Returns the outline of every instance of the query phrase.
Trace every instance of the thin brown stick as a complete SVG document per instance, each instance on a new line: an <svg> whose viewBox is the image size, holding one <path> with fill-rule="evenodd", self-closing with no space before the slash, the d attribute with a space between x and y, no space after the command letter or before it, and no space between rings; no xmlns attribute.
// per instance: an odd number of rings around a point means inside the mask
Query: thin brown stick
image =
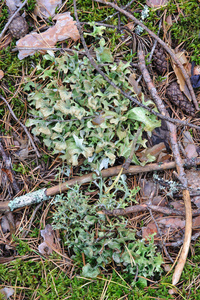
<svg viewBox="0 0 200 300"><path fill-rule="evenodd" d="M46 189L45 193L46 197L53 196L60 193L67 191L70 187L75 185L76 184L82 185L83 184L90 182L94 179L94 176L98 176L94 173L90 173L80 177L76 177L61 184ZM144 166L130 166L128 170L123 169L122 173L127 174L136 174L144 172L157 171L159 171L167 169L171 169L175 168L175 162L168 162L166 163L161 163L163 164L157 163L159 164L155 163ZM100 177L101 176L103 177L102 178L115 176L118 175L122 167L123 166L115 166L117 167L112 167L101 171ZM9 201L0 202L0 211L5 211L9 210L9 203L13 200ZM200 158L196 160L196 164L200 164ZM40 201L45 201L42 199L40 199ZM23 206L27 205L25 204L25 202Z"/></svg>
<svg viewBox="0 0 200 300"><path fill-rule="evenodd" d="M90 173L80 177L76 177L66 182L56 186L48 188L46 191L46 195L49 196L53 196L59 193L66 191L70 187L75 185L76 183L81 185L92 181L96 175L95 173ZM155 171L168 169L175 168L175 162L168 162L163 164L155 163L149 164L145 166L141 166L133 165L135 166L130 166L127 170L123 169L122 174L139 174L139 173ZM100 175L102 178L115 176L118 175L122 168L121 164L120 166L117 166L102 170ZM200 158L199 160L199 165L200 163Z"/></svg>
<svg viewBox="0 0 200 300"><path fill-rule="evenodd" d="M92 181L96 175L95 173L90 173L80 177L76 177L64 183L54 186L45 190L45 195L47 201L49 196L53 196L60 193L67 191L70 187L76 184L82 185L83 184L88 183ZM159 163L152 163L145 166L141 166L133 165L135 166L130 166L128 170L123 169L123 174L136 174L155 171L161 171L175 168L176 166L175 162L171 162ZM116 166L101 171L100 175L102 178L115 176L119 174L119 173L123 166ZM9 201L0 202L0 211L5 211L9 210L9 203L13 200ZM124 214L140 211L138 207L132 206L134 207L127 208L127 211L124 212ZM194 164L189 166L200 165L200 158L196 158ZM193 216L197 216L200 214L200 210L196 210L198 211L193 212ZM168 209L168 213L165 207L165 213L170 215L174 213ZM161 207L157 207L158 212L164 213ZM188 160L183 160L183 163L188 166ZM141 211L145 211L147 209L141 205ZM178 211L175 213L182 216L183 212ZM42 197L37 203L45 200ZM24 203L23 207L29 204ZM119 215L124 211L120 211ZM114 212L110 212L111 216ZM28 194L20 197L22 198ZM155 209L151 207L152 211ZM130 212L128 212L129 208ZM23 206L18 206L21 207Z"/></svg>
<svg viewBox="0 0 200 300"><path fill-rule="evenodd" d="M20 10L24 7L28 0L25 0L21 5L10 18L2 31L0 35L0 42L3 37L9 26Z"/></svg>
<svg viewBox="0 0 200 300"><path fill-rule="evenodd" d="M175 125L167 121L166 123L169 130L171 146L176 164L176 168L178 173L178 177L180 178L181 182L185 188L183 191L183 197L185 206L186 216L186 221L184 241L182 251L175 269L173 276L172 282L175 286L178 283L186 261L191 239L192 231L192 218L191 203L190 196L189 192L187 188L187 181L184 170L183 165L178 146L177 139L176 129ZM152 97L160 113L164 115L169 115L160 97L159 96L150 76L145 63L145 58L142 50L138 50L139 66L141 72L149 90Z"/></svg>
<svg viewBox="0 0 200 300"><path fill-rule="evenodd" d="M95 2L103 3L112 7L132 20L138 25L139 25L149 33L153 38L157 40L160 45L162 45L165 50L169 53L171 57L181 70L183 75L185 78L189 91L190 91L193 102L196 109L197 110L199 110L198 102L197 102L195 94L191 83L190 78L187 73L185 69L173 51L173 50L168 47L164 41L163 41L153 32L140 21L136 18L130 13L121 8L117 5L113 3L109 2L105 0L95 0Z"/></svg>
<svg viewBox="0 0 200 300"><path fill-rule="evenodd" d="M32 146L36 153L39 158L40 156L40 155L37 149L29 132L24 124L20 122L13 111L11 107L5 98L1 95L0 96L0 97L4 102L7 106L12 116L15 120L15 121L19 123L22 128L23 128L29 139Z"/></svg>
<svg viewBox="0 0 200 300"><path fill-rule="evenodd" d="M183 190L183 196L185 207L185 211L186 215L185 220L186 220L185 225L185 232L183 245L182 249L177 265L176 265L172 279L172 284L175 285L178 283L186 261L190 245L191 241L192 231L192 213L191 204L190 195L188 190Z"/></svg>
<svg viewBox="0 0 200 300"><path fill-rule="evenodd" d="M115 209L111 211L109 210L105 210L103 211L106 215L111 216L126 216L130 214L149 211L148 210L149 207L152 211L159 213L172 216L185 216L185 211L183 211L166 207L163 207L146 203L143 203L143 204L131 206L124 209ZM196 210L194 210L192 214L193 217L198 216L200 212L200 209Z"/></svg>

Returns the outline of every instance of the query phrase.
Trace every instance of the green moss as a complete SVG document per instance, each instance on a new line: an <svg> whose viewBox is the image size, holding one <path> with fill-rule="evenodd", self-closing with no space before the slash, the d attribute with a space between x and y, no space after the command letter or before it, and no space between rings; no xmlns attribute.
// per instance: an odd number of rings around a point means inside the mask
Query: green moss
<svg viewBox="0 0 200 300"><path fill-rule="evenodd" d="M121 298L126 295L126 299L130 300L134 299L141 300L146 300L154 298L159 299L173 299L173 297L169 295L169 290L171 287L171 276L167 278L163 277L160 283L154 286L153 288L150 286L144 289L135 288L131 289L129 285L130 279L129 280L130 275L128 274L121 275L121 277L114 271L106 276L103 276L94 280L77 277L70 278L50 261L54 257L50 257L50 260L41 258L39 261L35 260L22 260L18 259L8 264L0 264L0 284L5 285L3 284L14 286L16 287L16 294L19 296L23 288L24 299L31 299L31 297L39 298L43 300L62 299L67 296L74 300L80 300L84 299L91 300L99 300L106 284L107 284L106 297L110 300L115 300ZM181 291L182 297L186 297L186 299L199 299L200 295L200 291L193 286L188 291L186 288L191 280L195 278L200 271L196 269L192 271L193 267L187 265L184 270L181 280L184 280L183 287Z"/></svg>
<svg viewBox="0 0 200 300"><path fill-rule="evenodd" d="M27 5L27 11L29 12L33 12L37 2L36 0L28 0Z"/></svg>
<svg viewBox="0 0 200 300"><path fill-rule="evenodd" d="M170 1L167 7L167 15L177 16L178 12L177 8L178 6L182 13L181 13L177 22L174 22L170 30L172 37L173 41L177 46L183 42L186 50L191 52L191 57L192 61L194 61L198 64L200 64L200 39L199 32L200 8L199 3L195 0L186 1L184 0L179 0L177 1Z"/></svg>

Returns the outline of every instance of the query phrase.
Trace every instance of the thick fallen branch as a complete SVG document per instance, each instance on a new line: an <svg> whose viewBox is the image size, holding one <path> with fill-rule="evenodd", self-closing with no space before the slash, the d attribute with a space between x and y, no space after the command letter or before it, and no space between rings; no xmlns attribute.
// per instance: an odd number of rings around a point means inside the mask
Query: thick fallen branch
<svg viewBox="0 0 200 300"><path fill-rule="evenodd" d="M90 173L80 177L76 177L72 179L58 185L51 187L47 189L41 189L13 199L14 200L8 201L0 202L0 211L5 211L10 210L12 211L19 208L38 203L48 200L53 196L57 194L62 193L68 190L72 186L76 184L80 185L91 182L97 174L95 173ZM169 169L174 169L176 166L175 162L171 162L157 163L152 163L145 166L141 166L133 165L135 166L130 166L127 170L123 169L123 174L136 174L155 171L161 171ZM118 175L122 167L121 165L102 170L100 176L103 178L110 177ZM198 158L193 161L194 165L200 165L200 158ZM188 166L188 160L183 160L182 162Z"/></svg>
<svg viewBox="0 0 200 300"><path fill-rule="evenodd" d="M181 157L179 151L177 140L176 129L175 125L167 121L166 122L169 131L170 137L171 146L176 164L176 168L178 173L178 177L183 185L185 189L183 191L183 197L185 206L186 216L186 221L184 241L181 253L173 275L172 282L173 286L177 284L179 280L185 264L187 257L191 240L192 230L192 215L190 195L187 186L187 181ZM160 97L159 96L150 76L145 63L145 58L142 50L138 50L139 66L144 79L146 83L150 93L160 113L164 115L169 115Z"/></svg>
<svg viewBox="0 0 200 300"><path fill-rule="evenodd" d="M187 73L185 69L182 64L173 51L173 50L168 47L166 43L162 40L153 32L140 21L132 15L132 14L121 8L117 5L106 0L95 0L95 2L97 2L102 3L114 8L115 9L119 12L123 14L127 17L132 20L138 25L139 25L145 30L156 40L157 40L160 45L162 45L165 50L169 53L171 57L181 70L183 75L184 76L189 90L191 94L194 105L197 111L198 109L199 111L199 106L191 83L190 78Z"/></svg>

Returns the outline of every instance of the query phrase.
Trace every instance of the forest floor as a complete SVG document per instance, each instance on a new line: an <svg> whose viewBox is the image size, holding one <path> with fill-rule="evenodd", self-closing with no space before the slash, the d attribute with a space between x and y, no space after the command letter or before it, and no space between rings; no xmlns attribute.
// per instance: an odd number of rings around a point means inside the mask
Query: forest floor
<svg viewBox="0 0 200 300"><path fill-rule="evenodd" d="M0 183L0 299L85 299L89 300L152 299L200 299L200 239L200 169L199 105L200 99L200 1L166 0L118 1L66 1L54 0L39 7L36 0L21 1L3 0L0 5L0 150L1 158ZM20 7L18 15L12 15ZM13 18L12 23L8 24L9 18Z"/></svg>

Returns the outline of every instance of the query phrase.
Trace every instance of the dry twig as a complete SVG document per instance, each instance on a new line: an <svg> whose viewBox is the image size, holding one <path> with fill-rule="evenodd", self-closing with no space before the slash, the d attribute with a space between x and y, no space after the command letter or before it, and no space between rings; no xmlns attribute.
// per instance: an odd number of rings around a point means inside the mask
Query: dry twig
<svg viewBox="0 0 200 300"><path fill-rule="evenodd" d="M109 216L126 216L130 214L149 211L148 210L149 207L152 211L159 213L172 216L185 216L185 212L180 210L170 208L166 207L162 207L157 205L154 205L146 203L141 203L143 204L131 206L124 209L115 209L111 211L109 210L104 210L104 213ZM193 217L199 216L200 210L199 208L198 210L194 210L192 213Z"/></svg>
<svg viewBox="0 0 200 300"><path fill-rule="evenodd" d="M67 191L70 187L76 184L80 185L91 182L94 178L94 176L98 176L94 173L90 173L80 177L76 177L72 179L58 185L46 189L41 193L41 197L36 200L38 201L32 201L33 196L33 192L31 192L22 196L9 201L0 202L0 211L5 211L10 209L11 203L16 203L12 210L29 205L43 201L48 200L48 197ZM130 166L127 170L123 169L123 174L136 174L155 171L159 171L176 168L175 162L171 162L159 163L152 163L145 166L137 166L139 165ZM122 167L121 165L102 170L100 176L103 178L110 177L118 175ZM131 213L136 209L136 211L142 211L147 209L142 206L134 208L136 206L132 206L134 207L127 208L124 214ZM195 159L195 165L200 165L200 158ZM24 199L25 197L30 198L30 202L25 202ZM169 214L173 214L173 212L169 210L167 212L165 209L165 213ZM156 207L158 212L163 212L160 207ZM188 160L183 160L183 163L187 164ZM123 216L123 210L119 210L119 216L122 211ZM36 191L38 192L43 191L43 189ZM179 215L183 215L181 211ZM152 211L155 209L151 207ZM110 214L115 213L115 211ZM199 212L197 210L197 215ZM130 212L127 210L130 209Z"/></svg>
<svg viewBox="0 0 200 300"><path fill-rule="evenodd" d="M192 229L192 215L190 195L187 186L187 180L185 174L181 157L179 151L177 140L176 129L175 125L169 122L166 122L170 135L170 140L173 153L176 164L176 168L180 179L185 189L183 191L183 196L185 207L186 215L186 219L185 234L183 246L180 257L179 259L173 275L172 284L175 285L178 283L186 261L191 239ZM150 93L160 113L164 115L169 115L160 97L159 96L150 76L145 64L145 58L142 50L138 50L139 66L144 79L146 83Z"/></svg>

